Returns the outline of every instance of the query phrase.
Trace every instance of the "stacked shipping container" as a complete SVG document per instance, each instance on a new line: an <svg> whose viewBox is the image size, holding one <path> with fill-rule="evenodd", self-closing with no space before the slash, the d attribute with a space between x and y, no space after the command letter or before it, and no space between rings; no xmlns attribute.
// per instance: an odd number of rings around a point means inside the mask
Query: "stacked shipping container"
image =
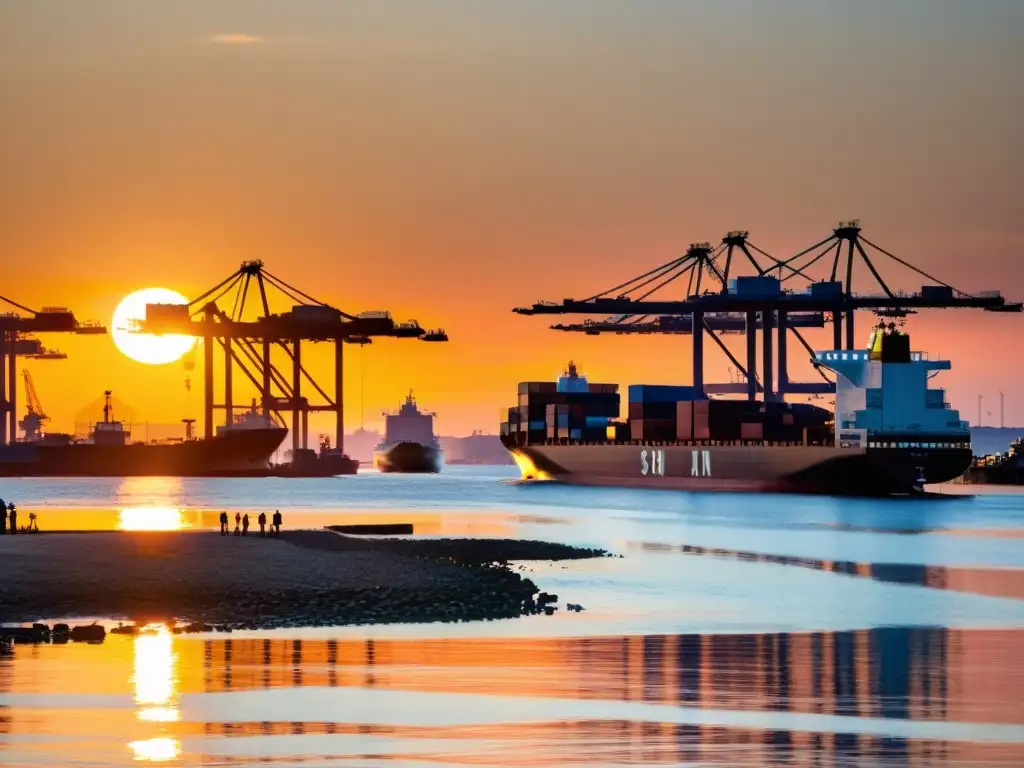
<svg viewBox="0 0 1024 768"><path fill-rule="evenodd" d="M519 404L508 409L508 420L502 424L502 435L518 435L516 442L529 444L557 440L591 442L603 442L609 440L609 427L619 415L620 401L617 384L586 384L586 391L561 391L555 382L524 382L519 384Z"/></svg>
<svg viewBox="0 0 1024 768"><path fill-rule="evenodd" d="M633 385L628 388L628 423L618 422L620 398L615 384L588 384L586 391L561 391L555 382L524 382L519 385L519 404L508 409L508 420L501 425L501 434L520 444L558 442L625 442L629 440L651 442L715 442L766 441L776 443L825 443L831 440L833 414L828 410L809 404L739 400L709 399L688 386Z"/></svg>

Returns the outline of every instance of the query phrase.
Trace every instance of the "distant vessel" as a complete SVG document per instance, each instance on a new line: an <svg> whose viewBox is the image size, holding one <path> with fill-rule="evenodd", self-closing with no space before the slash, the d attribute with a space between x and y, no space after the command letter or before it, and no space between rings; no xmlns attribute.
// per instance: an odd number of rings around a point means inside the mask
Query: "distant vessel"
<svg viewBox="0 0 1024 768"><path fill-rule="evenodd" d="M931 374L952 367L948 361L929 361L923 354L911 351L909 337L891 325L877 329L864 350L833 350L815 353L814 364L833 372L838 380L835 412L807 404L745 400L711 400L691 387L635 385L629 388L629 421L620 424L618 385L587 383L572 364L560 381L520 383L518 405L509 409L509 420L501 425L502 440L527 479L550 479L576 484L690 490L823 492L840 495L901 494L920 490L924 485L950 481L963 475L972 461L970 430L957 411L949 407L943 390L927 387Z"/></svg>
<svg viewBox="0 0 1024 768"><path fill-rule="evenodd" d="M271 475L281 477L334 477L342 475L353 475L358 473L359 462L336 448L332 448L329 437L321 434L319 451L315 452L310 449L301 449L294 454L290 463L271 466Z"/></svg>
<svg viewBox="0 0 1024 768"><path fill-rule="evenodd" d="M964 483L973 484L1024 485L1024 439L1019 438L1012 441L1007 452L993 456L977 457L964 477Z"/></svg>
<svg viewBox="0 0 1024 768"><path fill-rule="evenodd" d="M254 403L250 410L235 417L231 424L219 426L214 437L208 440L196 439L191 434L191 420L186 420L186 439L160 442L132 442L123 422L113 418L112 391L104 392L103 420L94 424L85 440L76 440L69 434L29 434L32 439L0 447L0 477L113 477L146 476L202 477L263 476L269 474L270 458L283 441L288 431L259 413Z"/></svg>
<svg viewBox="0 0 1024 768"><path fill-rule="evenodd" d="M382 472L425 473L438 473L444 462L444 455L433 427L434 414L421 412L417 406L411 389L399 411L384 414L386 418L386 428L384 440L375 448L373 460L374 466Z"/></svg>

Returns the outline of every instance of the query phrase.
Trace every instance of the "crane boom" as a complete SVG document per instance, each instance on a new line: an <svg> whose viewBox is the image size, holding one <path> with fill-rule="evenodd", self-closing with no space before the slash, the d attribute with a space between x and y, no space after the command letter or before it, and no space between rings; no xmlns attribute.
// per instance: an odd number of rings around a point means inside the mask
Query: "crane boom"
<svg viewBox="0 0 1024 768"><path fill-rule="evenodd" d="M43 410L31 377L30 372L26 369L22 369L26 398L26 415L18 424L24 433L26 441L31 442L39 440L42 436L42 430L44 423L50 419Z"/></svg>

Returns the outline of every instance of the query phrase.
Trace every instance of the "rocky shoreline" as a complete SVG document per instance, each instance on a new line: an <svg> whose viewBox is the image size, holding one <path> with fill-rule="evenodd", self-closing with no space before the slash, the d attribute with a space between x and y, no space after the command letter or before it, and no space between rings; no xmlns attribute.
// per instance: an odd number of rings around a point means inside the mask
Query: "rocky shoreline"
<svg viewBox="0 0 1024 768"><path fill-rule="evenodd" d="M0 582L0 623L19 623L66 617L106 617L136 622L195 622L224 630L507 619L553 609L557 598L539 592L538 586L507 566L511 560L564 560L607 556L605 552L542 542L483 539L364 539L323 531L284 532L280 538L223 537L214 532L183 533L119 533L101 538L71 534L0 538L0 556L6 576Z"/></svg>

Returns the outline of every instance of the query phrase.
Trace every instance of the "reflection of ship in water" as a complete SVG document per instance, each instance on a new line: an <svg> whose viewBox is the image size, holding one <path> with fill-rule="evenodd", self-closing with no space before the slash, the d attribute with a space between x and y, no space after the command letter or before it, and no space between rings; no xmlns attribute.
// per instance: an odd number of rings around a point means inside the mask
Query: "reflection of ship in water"
<svg viewBox="0 0 1024 768"><path fill-rule="evenodd" d="M505 740L524 766L600 760L603 750L615 749L618 764L820 765L823 757L848 766L899 764L928 766L949 763L1024 760L1024 745L943 741L941 726L930 740L855 734L859 726L793 718L792 729L727 726L736 711L773 714L828 715L888 720L893 726L874 724L869 730L902 732L900 721L1023 723L1024 713L1019 708L1024 682L1005 674L1024 660L1017 632L956 630L937 628L885 628L842 632L523 639L346 640L212 640L203 642L205 692L292 687L386 688L392 691L428 692L443 704L445 693L609 702L606 718L555 722L433 727L429 736L461 743L466 737ZM386 722L364 725L317 721L206 724L206 735L368 733L408 739L421 738L428 728ZM683 719L708 720L707 725L616 718L616 701L680 707ZM686 715L688 708L703 709L707 714Z"/></svg>
<svg viewBox="0 0 1024 768"><path fill-rule="evenodd" d="M444 456L434 429L433 420L436 414L421 412L418 408L411 389L400 410L393 413L385 413L386 427L384 440L374 450L374 466L382 472L423 473L438 473L443 465Z"/></svg>
<svg viewBox="0 0 1024 768"><path fill-rule="evenodd" d="M66 477L193 476L197 477L242 476L267 473L271 456L283 441L287 431L260 414L254 405L250 410L235 417L231 424L219 426L213 439L201 440L191 436L191 420L185 420L186 434L184 439L148 442L131 440L131 427L114 417L114 404L111 390L104 393L102 419L91 424L84 440L67 434L40 433L36 419L27 435L31 439L0 447L0 476L17 477L48 476Z"/></svg>
<svg viewBox="0 0 1024 768"><path fill-rule="evenodd" d="M617 764L648 765L688 763L741 766L908 766L1023 765L1024 744L960 742L968 728L983 732L985 724L1024 724L1024 680L1011 672L1024 666L1024 649L1019 630L952 630L924 627L831 632L613 637L442 639L203 639L163 634L130 638L112 637L101 647L34 646L30 651L0 657L0 698L7 700L51 686L58 663L63 695L94 694L99 679L119 682L132 692L140 724L152 726L150 739L133 723L130 746L140 756L173 755L182 741L200 735L240 737L285 734L378 734L413 751L425 736L440 746L429 762L468 763L474 740L501 741L504 761L515 765L606 764L612 752ZM528 723L500 715L488 723L472 712L474 725L434 723L427 727L403 723L403 692L428 696L457 723L476 699L445 698L445 694L503 696L529 712L535 700L546 699L545 712L558 711L557 699L565 699L567 716L528 717ZM245 697L243 692L304 687L388 690L379 722L353 721L345 706L331 707L328 695L317 691L308 699L295 690L279 698ZM0 706L0 734L21 735L82 736L63 709ZM243 707L215 697L203 723L181 722L178 703L194 693L242 693ZM122 710L109 710L105 733L115 736L124 725ZM917 729L908 720L926 723L928 740L891 736ZM225 755L188 755L189 763L231 763ZM591 701L589 716L569 702ZM460 759L444 760L444 742ZM193 740L196 749L218 749ZM822 719L836 714L849 720ZM630 703L616 712L616 702Z"/></svg>

